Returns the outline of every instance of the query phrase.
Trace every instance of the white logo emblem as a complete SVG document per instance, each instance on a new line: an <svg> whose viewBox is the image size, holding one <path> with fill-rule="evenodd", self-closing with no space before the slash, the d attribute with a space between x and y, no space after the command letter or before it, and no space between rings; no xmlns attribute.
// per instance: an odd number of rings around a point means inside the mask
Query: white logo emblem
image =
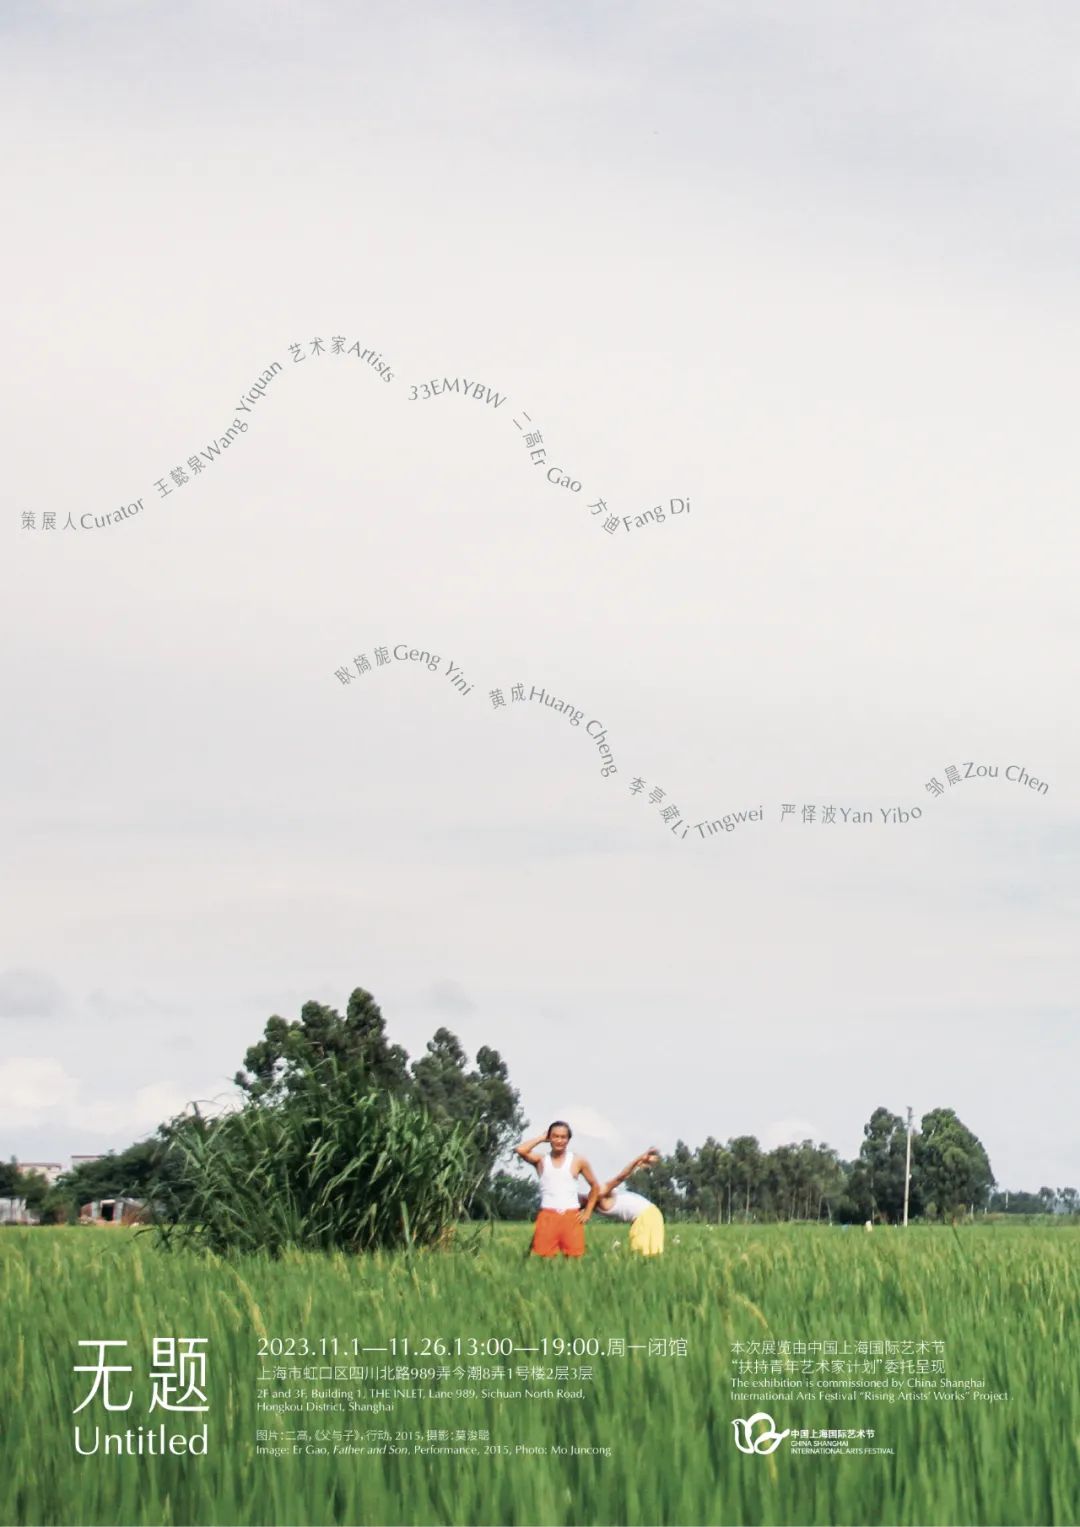
<svg viewBox="0 0 1080 1527"><path fill-rule="evenodd" d="M743 1453L766 1455L771 1454L789 1434L790 1428L778 1433L773 1418L768 1413L758 1412L747 1419L736 1419L731 1422L734 1428L736 1445ZM764 1422L767 1428L762 1431L752 1441L751 1432L757 1422Z"/></svg>

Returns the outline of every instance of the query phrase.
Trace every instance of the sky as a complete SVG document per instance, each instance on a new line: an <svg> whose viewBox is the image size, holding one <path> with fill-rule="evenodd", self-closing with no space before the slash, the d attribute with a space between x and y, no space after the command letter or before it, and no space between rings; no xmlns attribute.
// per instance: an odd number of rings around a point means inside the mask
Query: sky
<svg viewBox="0 0 1080 1527"><path fill-rule="evenodd" d="M0 617L5 911L0 936L0 1156L56 1161L130 1144L194 1099L219 1099L268 1017L367 988L413 1057L440 1025L503 1054L535 1130L564 1116L596 1166L614 1170L644 1147L755 1133L765 1146L810 1137L854 1156L872 1109L955 1107L1010 1188L1080 1182L1077 991L1077 469L1072 437L1080 221L1074 206L1080 18L1072 6L638 3L505 7L179 0L13 0L0 17L5 202L17 215L0 257L8 303Z"/></svg>

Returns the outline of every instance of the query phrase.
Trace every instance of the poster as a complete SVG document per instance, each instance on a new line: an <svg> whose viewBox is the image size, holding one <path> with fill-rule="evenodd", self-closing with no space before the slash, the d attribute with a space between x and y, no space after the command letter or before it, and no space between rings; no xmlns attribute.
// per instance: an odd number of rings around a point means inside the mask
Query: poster
<svg viewBox="0 0 1080 1527"><path fill-rule="evenodd" d="M11 0L1 15L7 187L4 544L5 910L0 978L0 1522L220 1526L1074 1524L1080 1521L1076 876L1075 12L1069 5L415 4Z"/></svg>

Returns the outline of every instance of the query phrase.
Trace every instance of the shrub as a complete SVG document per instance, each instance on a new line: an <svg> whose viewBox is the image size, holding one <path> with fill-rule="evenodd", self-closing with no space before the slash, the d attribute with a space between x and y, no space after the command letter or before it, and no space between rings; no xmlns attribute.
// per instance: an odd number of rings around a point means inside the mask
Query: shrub
<svg viewBox="0 0 1080 1527"><path fill-rule="evenodd" d="M160 1234L166 1243L198 1244L219 1254L265 1251L276 1256L287 1247L352 1251L432 1245L447 1237L478 1187L476 1163L465 1127L436 1120L417 1103L371 1088L363 1072L328 1061L307 1073L286 1098L272 1104L251 1100L239 1111L211 1121L196 1114L176 1126L169 1151L171 1177L155 1191Z"/></svg>

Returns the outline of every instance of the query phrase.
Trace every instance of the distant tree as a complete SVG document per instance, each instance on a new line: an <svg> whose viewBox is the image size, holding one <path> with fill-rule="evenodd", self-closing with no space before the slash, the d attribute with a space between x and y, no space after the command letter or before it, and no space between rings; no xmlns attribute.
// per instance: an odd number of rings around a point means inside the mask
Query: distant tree
<svg viewBox="0 0 1080 1527"><path fill-rule="evenodd" d="M989 1204L990 1212L1016 1214L1039 1214L1044 1212L1043 1201L1037 1193L1026 1191L1000 1190L991 1195Z"/></svg>
<svg viewBox="0 0 1080 1527"><path fill-rule="evenodd" d="M845 1190L845 1171L837 1152L825 1143L814 1145L805 1140L800 1150L809 1156L809 1197L806 1218L822 1219L823 1210L831 1221L836 1206L842 1198Z"/></svg>
<svg viewBox="0 0 1080 1527"><path fill-rule="evenodd" d="M743 1217L749 1219L752 1200L761 1179L762 1169L762 1158L758 1139L753 1136L739 1136L728 1141L727 1149L732 1159L732 1176L736 1194L736 1202L741 1202Z"/></svg>
<svg viewBox="0 0 1080 1527"><path fill-rule="evenodd" d="M0 1162L0 1198L13 1198L22 1196L20 1187L21 1177L15 1158L13 1156L9 1162Z"/></svg>
<svg viewBox="0 0 1080 1527"><path fill-rule="evenodd" d="M124 1196L144 1200L148 1197L151 1184L160 1173L164 1146L160 1138L151 1138L133 1144L120 1153L110 1152L93 1161L84 1162L60 1176L57 1185L64 1188L78 1205L108 1197Z"/></svg>
<svg viewBox="0 0 1080 1527"><path fill-rule="evenodd" d="M869 1170L862 1160L857 1159L844 1164L845 1180L843 1192L834 1208L834 1216L839 1223L863 1223L874 1218L875 1209Z"/></svg>
<svg viewBox="0 0 1080 1527"><path fill-rule="evenodd" d="M906 1157L906 1126L902 1119L883 1107L877 1107L864 1127L864 1135L859 1158L863 1171L859 1174L858 1185L860 1197L869 1197L869 1218L879 1217L892 1222L901 1221L903 1210ZM909 1205L909 1213L917 1213L915 1205Z"/></svg>
<svg viewBox="0 0 1080 1527"><path fill-rule="evenodd" d="M530 1220L536 1216L540 1200L539 1185L535 1175L528 1178L500 1170L480 1190L474 1198L470 1211L473 1218L489 1218L497 1220L516 1221Z"/></svg>
<svg viewBox="0 0 1080 1527"><path fill-rule="evenodd" d="M799 1187L799 1165L798 1152L795 1146L784 1143L775 1147L762 1157L760 1207L771 1219L795 1219Z"/></svg>
<svg viewBox="0 0 1080 1527"><path fill-rule="evenodd" d="M344 1020L335 1009L313 1001L303 1004L299 1021L287 1021L276 1014L266 1022L263 1038L245 1052L244 1068L236 1073L235 1082L251 1099L272 1104L306 1084L303 1079L330 1058L346 1068L359 1061L372 1086L402 1097L410 1088L405 1049L387 1042L385 1019L371 994L359 987L351 993Z"/></svg>
<svg viewBox="0 0 1080 1527"><path fill-rule="evenodd" d="M76 1203L70 1191L57 1183L49 1188L43 1197L38 1210L41 1225L59 1224L73 1223L77 1214Z"/></svg>
<svg viewBox="0 0 1080 1527"><path fill-rule="evenodd" d="M511 1086L507 1068L498 1052L486 1046L478 1050L476 1068L468 1070L468 1058L457 1037L446 1028L440 1028L429 1042L425 1054L411 1065L413 1095L434 1117L467 1125L479 1161L489 1172L512 1140L520 1136L525 1123L518 1092Z"/></svg>
<svg viewBox="0 0 1080 1527"><path fill-rule="evenodd" d="M29 1213L39 1214L50 1186L44 1174L34 1171L19 1174L15 1196L24 1199Z"/></svg>
<svg viewBox="0 0 1080 1527"><path fill-rule="evenodd" d="M753 1136L738 1137L723 1144L711 1136L693 1150L679 1139L673 1152L637 1172L629 1185L652 1200L666 1216L718 1223L735 1216L782 1220L803 1219L814 1220L836 1214L846 1188L845 1169L832 1147L806 1139L798 1144L783 1144L764 1154Z"/></svg>
<svg viewBox="0 0 1080 1527"><path fill-rule="evenodd" d="M472 1065L458 1038L445 1026L437 1031L423 1053L411 1066L406 1050L388 1040L386 1022L372 995L360 987L351 993L344 1018L336 1009L314 1001L304 1004L299 1021L288 1021L276 1015L267 1020L262 1038L248 1049L235 1081L251 1104L272 1108L283 1106L294 1096L309 1093L312 1078L324 1077L326 1087L338 1087L346 1075L357 1094L373 1090L423 1109L437 1123L463 1126L459 1137L465 1141L479 1182L484 1182L510 1143L525 1126L518 1092L510 1083L507 1066L496 1049L481 1046Z"/></svg>
<svg viewBox="0 0 1080 1527"><path fill-rule="evenodd" d="M660 1157L659 1161L638 1170L630 1181L634 1190L639 1191L657 1206L666 1217L695 1215L698 1211L699 1201L695 1195L696 1178L694 1174L695 1156L680 1139L672 1154Z"/></svg>
<svg viewBox="0 0 1080 1527"><path fill-rule="evenodd" d="M725 1198L732 1167L730 1154L722 1144L711 1136L692 1153L681 1140L677 1145L674 1160L667 1174L669 1179L673 1174L680 1190L680 1206L684 1213L696 1219L719 1223L723 1219ZM647 1185L658 1178L663 1180L662 1161L634 1175L633 1187L638 1187L663 1210L663 1203L650 1192Z"/></svg>
<svg viewBox="0 0 1080 1527"><path fill-rule="evenodd" d="M940 1219L955 1218L973 1204L983 1205L994 1180L987 1153L980 1140L959 1119L953 1109L935 1109L923 1116L919 1135L914 1143L914 1158L918 1184L925 1203Z"/></svg>
<svg viewBox="0 0 1080 1527"><path fill-rule="evenodd" d="M710 1135L696 1151L693 1170L690 1175L694 1196L694 1209L699 1217L710 1222L721 1223L724 1218L727 1194L733 1171L733 1159L727 1147Z"/></svg>

